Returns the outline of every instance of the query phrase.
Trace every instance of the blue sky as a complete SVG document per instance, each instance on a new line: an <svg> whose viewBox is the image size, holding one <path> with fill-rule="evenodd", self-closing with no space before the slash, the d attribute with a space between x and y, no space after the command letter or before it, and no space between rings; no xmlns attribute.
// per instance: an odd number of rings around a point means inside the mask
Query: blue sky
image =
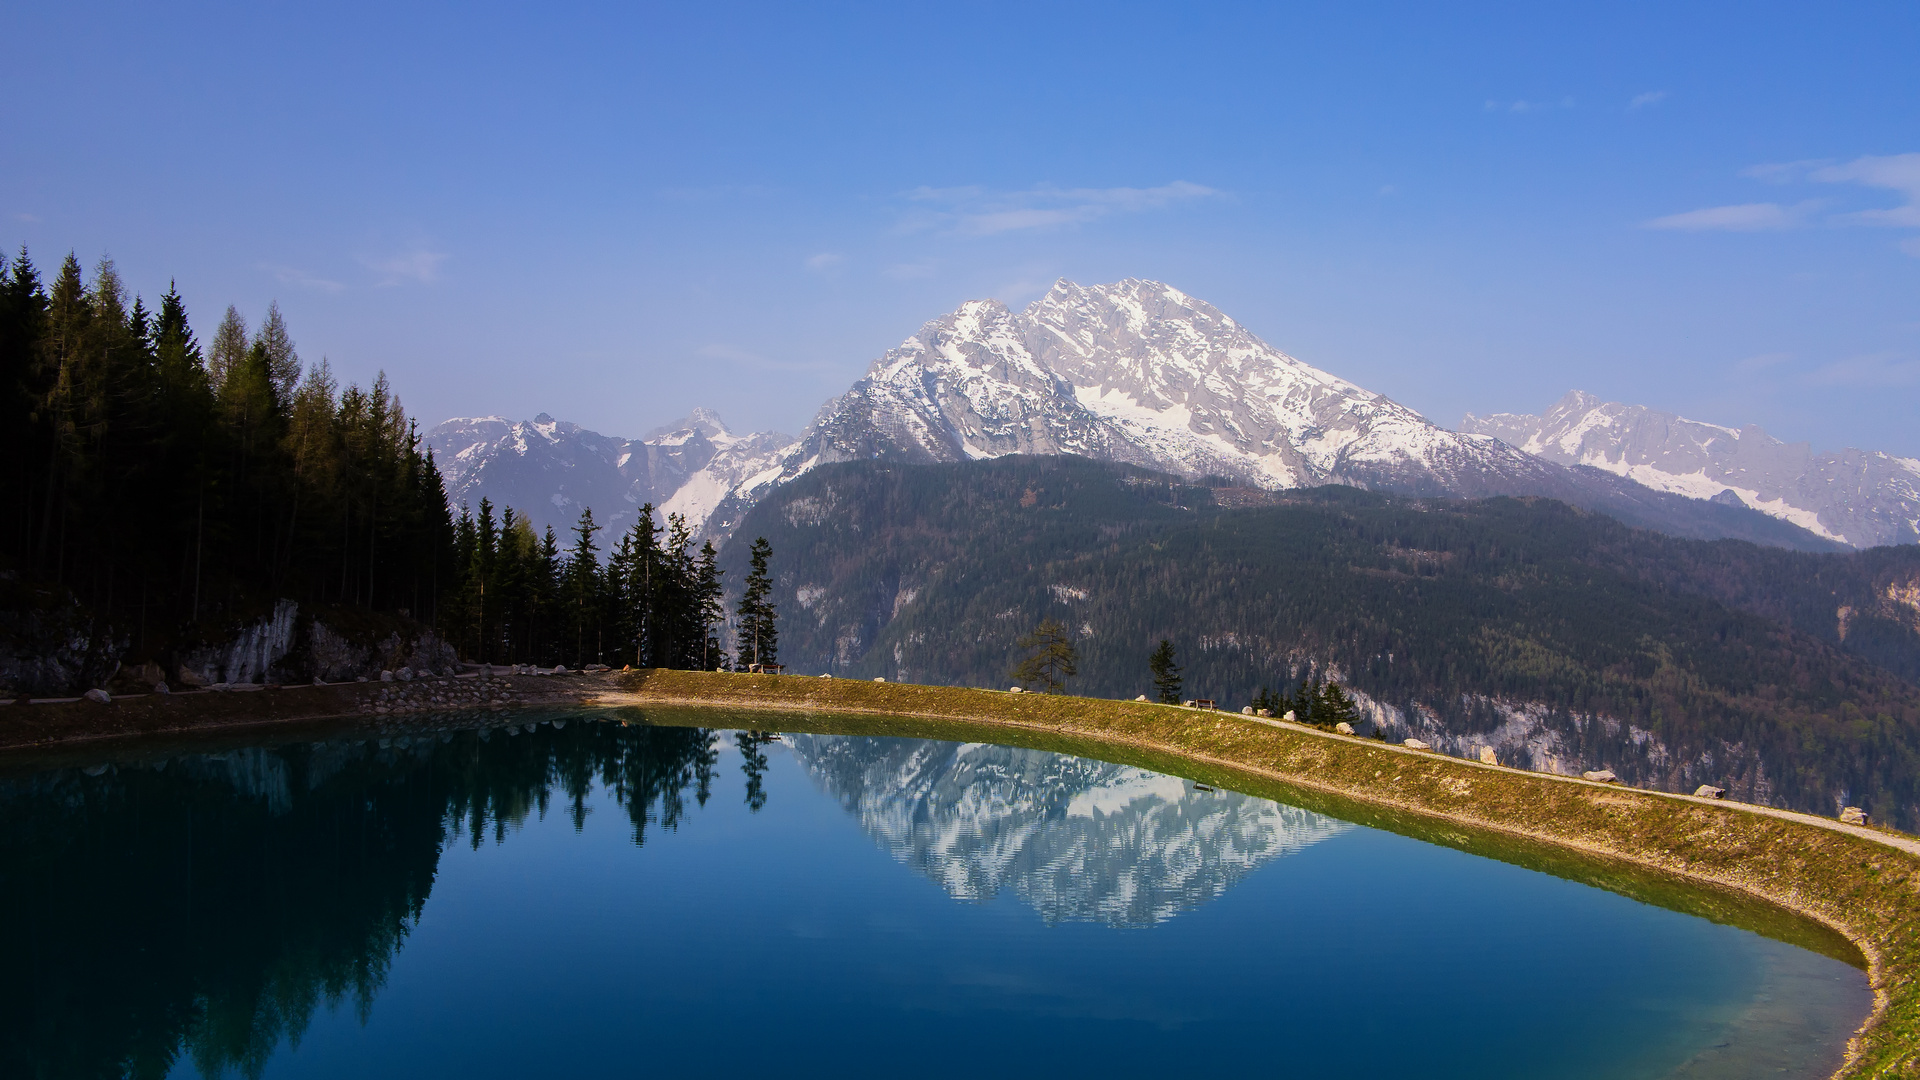
<svg viewBox="0 0 1920 1080"><path fill-rule="evenodd" d="M8 5L0 14L0 55L11 91L0 121L0 245L27 244L45 269L71 248L90 264L106 253L150 299L176 277L203 336L231 302L253 321L277 299L303 354L363 382L384 368L417 416L551 413L614 434L636 434L705 403L740 428L800 429L821 403L925 320L981 295L1024 304L1053 281L1156 277L1213 302L1277 346L1453 425L1464 411L1541 410L1571 387L1811 442L1920 453L1920 5L1842 5L1144 5L1080 5L243 5Z"/></svg>

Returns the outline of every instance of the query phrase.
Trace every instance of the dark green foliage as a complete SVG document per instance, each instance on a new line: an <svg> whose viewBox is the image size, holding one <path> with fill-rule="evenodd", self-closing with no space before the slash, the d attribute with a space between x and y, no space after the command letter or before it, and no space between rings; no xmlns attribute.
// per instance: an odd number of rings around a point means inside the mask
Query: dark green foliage
<svg viewBox="0 0 1920 1080"><path fill-rule="evenodd" d="M1012 679L1024 686L1040 685L1044 692L1057 693L1063 688L1067 680L1078 673L1078 656L1066 627L1053 618L1046 618L1029 634L1019 639L1015 645L1027 653L1012 671Z"/></svg>
<svg viewBox="0 0 1920 1080"><path fill-rule="evenodd" d="M1674 788L1712 781L1744 797L1832 813L1842 797L1896 823L1920 820L1920 693L1907 674L1920 668L1915 612L1895 600L1920 581L1920 548L1817 555L1660 536L1544 499L1416 500L1341 488L1282 493L1263 506L1223 511L1208 491L1137 469L1070 458L1012 458L958 465L850 463L821 468L773 494L741 523L786 553L776 600L796 603L805 588L807 617L790 621L782 645L792 661L857 676L882 674L935 683L990 686L1019 659L1018 628L1048 617L1092 630L1079 636L1079 693L1131 698L1144 690L1140 656L1162 639L1185 640L1185 691L1238 707L1263 686L1289 687L1297 718L1317 724L1328 706L1324 672L1340 672L1339 684L1411 716L1416 711L1465 736L1494 731L1506 721L1500 703L1531 703L1583 761L1605 762L1633 782ZM1639 729L1668 749L1668 758L1648 759ZM1854 608L1844 639L1834 612Z"/></svg>
<svg viewBox="0 0 1920 1080"><path fill-rule="evenodd" d="M1169 704L1178 704L1182 701L1181 692L1183 684L1179 666L1176 662L1174 649L1170 640L1163 638L1149 658L1149 667L1158 702Z"/></svg>
<svg viewBox="0 0 1920 1080"><path fill-rule="evenodd" d="M740 662L743 666L777 663L778 639L776 621L776 607L770 599L773 583L769 571L772 549L765 537L758 537L749 550L749 562L742 595L737 606Z"/></svg>
<svg viewBox="0 0 1920 1080"><path fill-rule="evenodd" d="M45 285L24 252L0 263L0 502L7 508L0 534L0 569L65 597L84 615L90 637L124 660L170 662L183 649L221 636L284 596L311 605L363 609L436 623L453 568L453 529L437 469L382 376L370 390L334 387L324 362L303 371L283 321L272 310L259 336L249 342L236 313L224 327L217 357L204 357L177 291L171 287L154 313L128 294L111 261L101 261L89 284L71 254Z"/></svg>

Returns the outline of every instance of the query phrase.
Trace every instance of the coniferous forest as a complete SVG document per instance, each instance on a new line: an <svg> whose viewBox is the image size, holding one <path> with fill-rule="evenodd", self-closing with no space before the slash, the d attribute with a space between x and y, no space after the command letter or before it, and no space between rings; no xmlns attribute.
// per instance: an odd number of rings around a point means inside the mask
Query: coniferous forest
<svg viewBox="0 0 1920 1080"><path fill-rule="evenodd" d="M498 663L638 665L695 668L730 666L718 634L725 621L716 553L675 516L659 529L649 511L630 532L609 543L587 509L569 538L536 534L512 508L451 508L431 452L383 374L368 387L339 385L326 359L304 363L276 306L254 328L231 306L208 333L195 324L173 286L152 307L129 291L109 259L87 273L72 254L47 278L24 251L0 263L0 499L7 509L0 535L0 653L8 662L0 692L55 693L103 683L121 666L153 664L173 677L189 651L223 641L288 599L347 638L437 635L469 660ZM296 655L283 674L305 674Z"/></svg>

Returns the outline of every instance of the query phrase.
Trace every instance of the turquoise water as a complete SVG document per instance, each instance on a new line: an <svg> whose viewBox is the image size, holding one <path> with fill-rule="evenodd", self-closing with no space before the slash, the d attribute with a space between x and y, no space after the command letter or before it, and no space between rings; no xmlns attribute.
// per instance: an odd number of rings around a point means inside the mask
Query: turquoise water
<svg viewBox="0 0 1920 1080"><path fill-rule="evenodd" d="M506 728L404 732L14 775L0 781L0 909L8 915L0 1073L9 1076L1063 1076L1160 1076L1217 1070L1272 1077L1824 1077L1871 1002L1861 972L1811 952L1517 867L1133 768L1033 751L902 739L791 735L770 743L735 732L547 718Z"/></svg>

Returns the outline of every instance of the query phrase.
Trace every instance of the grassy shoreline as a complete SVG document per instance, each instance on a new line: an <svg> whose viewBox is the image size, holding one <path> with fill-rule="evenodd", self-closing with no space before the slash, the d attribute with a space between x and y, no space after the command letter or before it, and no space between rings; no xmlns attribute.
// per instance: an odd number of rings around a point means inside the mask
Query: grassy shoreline
<svg viewBox="0 0 1920 1080"><path fill-rule="evenodd" d="M770 713L783 714L781 729L993 741L1091 756L1184 775L1570 878L1653 903L1753 929L1867 968L1876 1003L1835 1077L1920 1077L1920 840L1886 830L1852 827L1802 814L1632 789L1488 765L1234 715L1130 702L808 677L646 671L595 676L504 679L510 705L645 706L647 723L713 725L713 709L740 712L742 725ZM153 739L226 738L263 730L290 732L379 721L374 704L393 685L373 683L27 706L0 708L0 766L92 756ZM458 690L463 679L415 683L400 713L435 710L430 697Z"/></svg>

